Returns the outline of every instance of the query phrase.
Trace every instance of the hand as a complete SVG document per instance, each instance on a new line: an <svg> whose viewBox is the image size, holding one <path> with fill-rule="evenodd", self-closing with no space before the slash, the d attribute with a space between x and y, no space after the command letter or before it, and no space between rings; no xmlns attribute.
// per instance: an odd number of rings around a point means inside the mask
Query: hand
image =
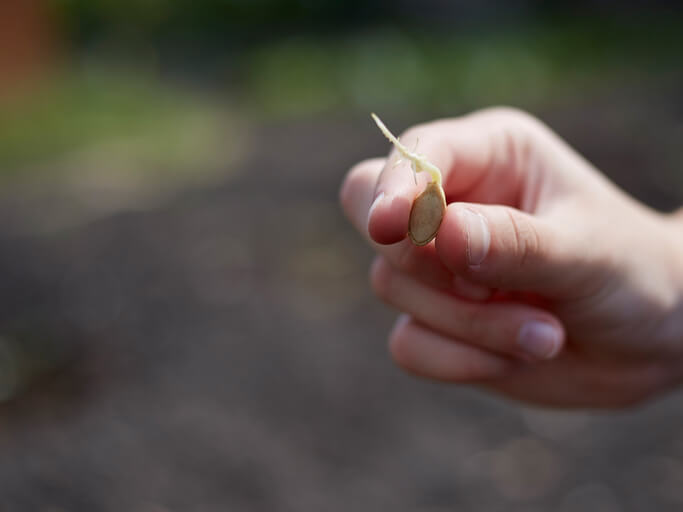
<svg viewBox="0 0 683 512"><path fill-rule="evenodd" d="M448 207L436 239L425 247L414 247L406 237L411 202L429 178L419 174L417 185L407 163L395 165L399 155L362 162L350 171L342 187L341 200L346 216L379 253L371 272L371 283L377 295L403 313L390 336L390 350L398 365L417 375L480 386L522 400L553 406L617 407L635 403L675 385L683 375L683 231L675 218L652 211L621 192L539 121L519 111L498 108L479 112L457 119L436 121L409 129L400 139L409 147L414 147L442 170Z"/></svg>

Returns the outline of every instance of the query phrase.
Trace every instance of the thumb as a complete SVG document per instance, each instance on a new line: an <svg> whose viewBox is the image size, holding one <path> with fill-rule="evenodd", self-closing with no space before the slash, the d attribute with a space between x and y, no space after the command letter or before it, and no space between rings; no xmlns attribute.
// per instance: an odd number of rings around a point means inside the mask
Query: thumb
<svg viewBox="0 0 683 512"><path fill-rule="evenodd" d="M584 258L585 250L576 250L580 245L572 240L572 236L557 223L545 218L534 216L508 206L461 203L452 203L448 207L436 239L436 247L440 258L449 269L459 275L465 275L473 282L497 289L536 292L552 296L566 295L568 287L575 288L588 272Z"/></svg>

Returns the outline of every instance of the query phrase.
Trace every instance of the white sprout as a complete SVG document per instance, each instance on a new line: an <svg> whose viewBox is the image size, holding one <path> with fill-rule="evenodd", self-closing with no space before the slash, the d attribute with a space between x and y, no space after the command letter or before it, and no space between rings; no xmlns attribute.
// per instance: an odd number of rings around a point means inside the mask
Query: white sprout
<svg viewBox="0 0 683 512"><path fill-rule="evenodd" d="M376 114L372 113L371 116L381 131L394 145L402 157L410 161L412 169L415 175L420 172L428 172L431 177L431 181L441 187L442 177L440 170L436 166L429 162L425 156L409 150L400 142L398 138L393 135Z"/></svg>

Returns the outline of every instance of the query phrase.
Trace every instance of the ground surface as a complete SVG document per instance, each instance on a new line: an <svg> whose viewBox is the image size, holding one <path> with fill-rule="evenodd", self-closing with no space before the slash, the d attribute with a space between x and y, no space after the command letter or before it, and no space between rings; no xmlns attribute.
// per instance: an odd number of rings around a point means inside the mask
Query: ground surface
<svg viewBox="0 0 683 512"><path fill-rule="evenodd" d="M383 153L388 147L367 118L339 117L260 126L249 159L216 186L185 190L154 211L119 213L51 234L35 235L16 229L25 211L50 213L60 205L8 197L0 203L0 334L0 392L11 397L0 409L0 504L1 510L100 511L450 510L467 511L674 511L683 505L683 394L674 395L640 410L614 416L533 410L468 390L415 380L391 366L383 341L394 315L374 300L365 282L370 253L343 219L336 203L337 188L346 168L360 158ZM683 198L681 131L683 104L674 87L584 99L543 113L542 117L624 187L654 205L670 209ZM393 128L404 118L390 119Z"/></svg>

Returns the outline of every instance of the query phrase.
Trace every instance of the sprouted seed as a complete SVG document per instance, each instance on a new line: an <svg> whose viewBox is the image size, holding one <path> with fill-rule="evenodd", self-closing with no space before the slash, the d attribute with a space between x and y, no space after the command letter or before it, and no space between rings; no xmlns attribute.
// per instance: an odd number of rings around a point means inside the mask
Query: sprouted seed
<svg viewBox="0 0 683 512"><path fill-rule="evenodd" d="M415 177L419 172L428 172L430 176L430 181L422 192L416 196L411 207L408 236L415 245L422 246L433 240L437 233L444 216L446 208L445 195L442 186L442 176L440 170L424 156L409 150L391 133L378 116L372 113L372 117L381 131L394 145L403 159L409 160Z"/></svg>

